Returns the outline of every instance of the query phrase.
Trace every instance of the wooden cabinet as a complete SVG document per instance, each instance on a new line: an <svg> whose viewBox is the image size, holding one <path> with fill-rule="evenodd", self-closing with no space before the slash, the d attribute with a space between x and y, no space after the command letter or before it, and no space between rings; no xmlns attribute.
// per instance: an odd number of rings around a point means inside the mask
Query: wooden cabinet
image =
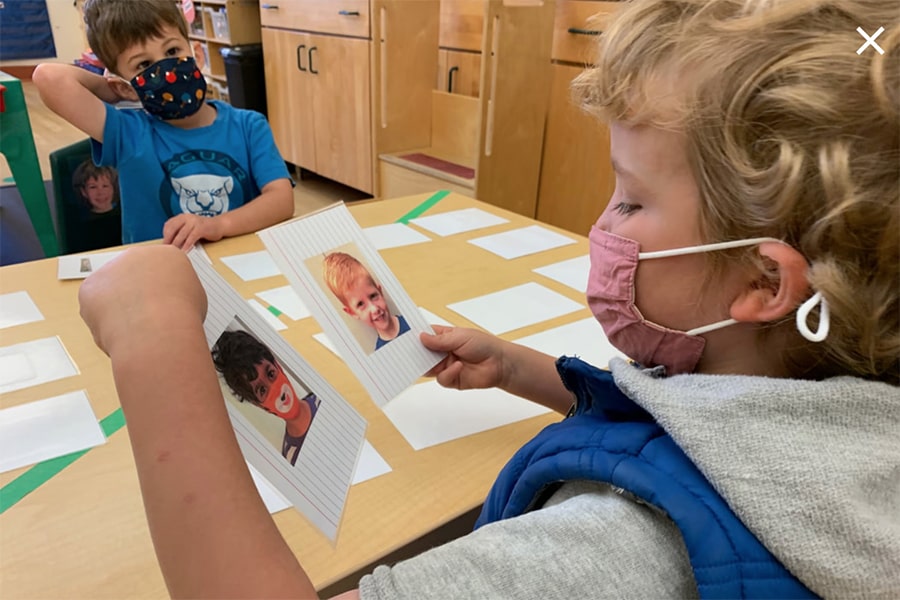
<svg viewBox="0 0 900 600"><path fill-rule="evenodd" d="M604 210L615 187L615 180L610 161L608 128L602 123L571 102L570 83L596 56L597 33L601 30L605 20L617 8L617 3L582 0L559 0L556 10L553 41L553 70L544 141L536 215L536 219L587 236L591 226Z"/></svg>
<svg viewBox="0 0 900 600"><path fill-rule="evenodd" d="M446 92L446 79L438 78L438 89L432 91L430 121L422 126L424 144L405 146L391 152L378 154L383 194L417 193L429 189L449 187L479 199L532 218L536 213L538 183L550 78L550 55L554 8L553 0L512 2L508 0L441 0L442 19L440 36L441 50L450 58L452 52L475 54L480 61L477 88L472 84L473 95ZM448 57L437 61L446 67Z"/></svg>
<svg viewBox="0 0 900 600"><path fill-rule="evenodd" d="M428 100L436 67L438 10L438 0L267 0L259 5L265 70L269 119L278 148L287 161L372 195L378 187L373 157L379 152L421 142L421 135L409 122L427 122L431 115Z"/></svg>
<svg viewBox="0 0 900 600"><path fill-rule="evenodd" d="M364 39L342 38L299 32L265 28L263 32L264 58L267 86L268 114L276 144L286 161L363 191L372 192L372 151L368 142L371 138L369 62L369 41Z"/></svg>
<svg viewBox="0 0 900 600"><path fill-rule="evenodd" d="M194 0L195 18L188 25L189 36L200 67L209 84L208 89L210 97L228 100L227 81L224 62L221 52L224 48L247 44L258 44L261 40L259 6L257 0Z"/></svg>
<svg viewBox="0 0 900 600"><path fill-rule="evenodd" d="M480 76L486 3L482 0L440 0L440 19L438 73L437 90L477 97L480 92Z"/></svg>
<svg viewBox="0 0 900 600"><path fill-rule="evenodd" d="M476 97L480 96L481 53L452 50L441 48L438 55L438 76L437 89L442 91Z"/></svg>

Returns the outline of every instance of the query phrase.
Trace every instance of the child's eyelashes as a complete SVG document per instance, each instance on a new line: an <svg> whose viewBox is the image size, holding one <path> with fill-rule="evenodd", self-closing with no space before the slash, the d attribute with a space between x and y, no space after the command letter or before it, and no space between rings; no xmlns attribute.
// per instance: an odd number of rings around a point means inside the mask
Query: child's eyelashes
<svg viewBox="0 0 900 600"><path fill-rule="evenodd" d="M632 204L624 202L620 202L614 206L614 210L618 213L624 215L630 214L636 211L641 208L641 205L636 204Z"/></svg>

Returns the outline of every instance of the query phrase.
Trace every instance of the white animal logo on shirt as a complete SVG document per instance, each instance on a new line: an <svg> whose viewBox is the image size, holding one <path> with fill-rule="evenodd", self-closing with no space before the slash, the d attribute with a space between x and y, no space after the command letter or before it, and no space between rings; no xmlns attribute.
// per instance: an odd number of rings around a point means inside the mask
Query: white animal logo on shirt
<svg viewBox="0 0 900 600"><path fill-rule="evenodd" d="M227 211L229 207L229 194L234 186L233 178L229 176L220 176L209 174L198 174L181 177L172 177L171 181L174 191L178 194L180 207L182 212L204 216L217 216Z"/></svg>

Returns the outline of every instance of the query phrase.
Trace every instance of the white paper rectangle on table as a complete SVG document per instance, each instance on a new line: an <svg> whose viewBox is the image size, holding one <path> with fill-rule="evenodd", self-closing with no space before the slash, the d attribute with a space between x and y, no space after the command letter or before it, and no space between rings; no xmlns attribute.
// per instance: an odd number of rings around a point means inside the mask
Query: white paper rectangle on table
<svg viewBox="0 0 900 600"><path fill-rule="evenodd" d="M491 333L498 335L586 308L586 306L534 282L529 282L524 284L482 296L448 305L449 308Z"/></svg>
<svg viewBox="0 0 900 600"><path fill-rule="evenodd" d="M120 255L124 251L111 251L90 254L74 255L66 255L58 257L58 279L64 280L73 279L84 279L92 273L102 267L106 263Z"/></svg>
<svg viewBox="0 0 900 600"><path fill-rule="evenodd" d="M255 294L268 304L287 316L293 320L300 320L311 316L311 313L302 300L296 293L290 285L271 289Z"/></svg>
<svg viewBox="0 0 900 600"><path fill-rule="evenodd" d="M254 483L266 507L271 515L291 507L291 503L251 464L247 461L247 465Z"/></svg>
<svg viewBox="0 0 900 600"><path fill-rule="evenodd" d="M582 256L541 267L532 270L535 272L570 287L581 293L586 293L588 276L590 271L590 259L588 255Z"/></svg>
<svg viewBox="0 0 900 600"><path fill-rule="evenodd" d="M106 437L83 390L23 404L0 410L0 473L88 449L106 443Z"/></svg>
<svg viewBox="0 0 900 600"><path fill-rule="evenodd" d="M429 324L434 325L436 324L451 327L453 326L453 324L432 312L427 310L423 307L419 307L420 312Z"/></svg>
<svg viewBox="0 0 900 600"><path fill-rule="evenodd" d="M555 357L566 356L575 356L588 363L601 368L606 368L613 357L627 358L611 345L599 323L595 318L591 317L515 340L515 343L526 346Z"/></svg>
<svg viewBox="0 0 900 600"><path fill-rule="evenodd" d="M576 240L539 225L530 226L469 240L470 243L489 251L505 259L512 259L576 243Z"/></svg>
<svg viewBox="0 0 900 600"><path fill-rule="evenodd" d="M0 347L0 393L5 393L79 374L78 370L58 337L50 337L4 347Z"/></svg>
<svg viewBox="0 0 900 600"><path fill-rule="evenodd" d="M281 321L264 306L261 303L254 299L248 299L247 302L275 331L287 330L287 326Z"/></svg>
<svg viewBox="0 0 900 600"><path fill-rule="evenodd" d="M26 291L19 291L0 295L0 329L43 320L43 315Z"/></svg>
<svg viewBox="0 0 900 600"><path fill-rule="evenodd" d="M368 440L366 440L354 475L353 484L357 484L387 473L392 471L390 466L384 459L375 449Z"/></svg>
<svg viewBox="0 0 900 600"><path fill-rule="evenodd" d="M418 450L550 412L548 408L495 388L462 391L440 386L435 380L411 386L393 400L383 409L386 415L414 449Z"/></svg>
<svg viewBox="0 0 900 600"><path fill-rule="evenodd" d="M376 249L381 250L390 248L407 246L431 241L431 239L419 232L402 223L391 223L389 224L368 227L363 229L364 233L370 240Z"/></svg>
<svg viewBox="0 0 900 600"><path fill-rule="evenodd" d="M258 234L291 285L310 310L341 356L362 383L376 404L382 406L425 373L442 359L444 355L427 350L419 340L419 333L432 330L401 285L344 205L337 203L315 213L265 229ZM346 306L326 282L326 257L339 252L360 277L346 279L355 286L368 286L373 290L351 302L367 307L355 319L352 313L358 309ZM383 338L377 327L382 323L391 323L400 330L390 338Z"/></svg>
<svg viewBox="0 0 900 600"><path fill-rule="evenodd" d="M493 226L510 222L504 218L478 208L469 208L424 216L412 219L409 222L443 237Z"/></svg>
<svg viewBox="0 0 900 600"><path fill-rule="evenodd" d="M210 349L215 353L225 404L245 459L316 527L330 539L335 540L349 489L365 437L366 422L346 400L300 356L290 344L272 329L264 318L245 301L199 254L189 253L193 265L207 294L208 308L204 329ZM237 373L246 371L228 366L229 345L245 347L249 344L259 356L252 367L277 394L271 406L262 407L257 396L239 400L241 393L227 379L226 370L239 380L234 385L242 383ZM292 446L287 435L298 422L307 428L302 432L294 431L293 435L301 440ZM302 409L288 421L275 415L281 410L292 415L296 407ZM255 385L246 387L243 393L255 395L259 387Z"/></svg>
<svg viewBox="0 0 900 600"><path fill-rule="evenodd" d="M342 360L343 360L338 349L328 336L326 333L321 332L319 333L313 334L313 338L322 345Z"/></svg>
<svg viewBox="0 0 900 600"><path fill-rule="evenodd" d="M281 272L269 253L264 250L254 252L222 257L222 262L227 266L244 281L250 281L279 275Z"/></svg>

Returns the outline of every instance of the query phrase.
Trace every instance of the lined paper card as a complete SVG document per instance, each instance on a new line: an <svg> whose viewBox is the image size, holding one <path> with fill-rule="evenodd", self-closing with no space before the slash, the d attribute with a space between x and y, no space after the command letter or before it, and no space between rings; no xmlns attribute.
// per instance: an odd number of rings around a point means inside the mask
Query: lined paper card
<svg viewBox="0 0 900 600"><path fill-rule="evenodd" d="M442 237L493 226L510 222L506 219L477 208L469 208L411 219L410 222Z"/></svg>
<svg viewBox="0 0 900 600"><path fill-rule="evenodd" d="M524 284L486 295L448 305L449 308L491 333L498 335L583 309L584 305L534 282Z"/></svg>
<svg viewBox="0 0 900 600"><path fill-rule="evenodd" d="M461 391L440 386L435 380L411 386L383 409L386 415L414 449L418 450L550 412L547 408L496 388Z"/></svg>
<svg viewBox="0 0 900 600"><path fill-rule="evenodd" d="M106 439L84 391L77 391L0 410L0 473L104 444Z"/></svg>
<svg viewBox="0 0 900 600"><path fill-rule="evenodd" d="M0 348L0 393L5 393L75 375L79 372L58 337L51 337Z"/></svg>
<svg viewBox="0 0 900 600"><path fill-rule="evenodd" d="M574 239L538 225L529 226L469 240L469 243L480 247L506 259L512 259L576 243Z"/></svg>
<svg viewBox="0 0 900 600"><path fill-rule="evenodd" d="M586 293L588 276L590 269L590 259L588 255L574 258L534 269L532 271L570 287L582 293Z"/></svg>
<svg viewBox="0 0 900 600"><path fill-rule="evenodd" d="M216 362L225 403L245 459L307 518L331 540L335 540L347 496L365 438L366 422L344 398L305 361L213 268L200 253L191 251L189 256L208 296L208 311L204 327L208 343ZM241 386L247 380L236 374L246 371L240 358L247 347L255 357L249 370L256 373L256 385ZM242 402L242 393L251 395Z"/></svg>
<svg viewBox="0 0 900 600"><path fill-rule="evenodd" d="M258 233L276 263L318 322L343 359L360 380L376 404L382 406L413 383L443 358L442 354L429 351L419 341L419 332L433 331L343 203L338 203L312 214L271 227Z"/></svg>
<svg viewBox="0 0 900 600"><path fill-rule="evenodd" d="M43 320L44 317L27 292L22 291L0 295L0 329Z"/></svg>

